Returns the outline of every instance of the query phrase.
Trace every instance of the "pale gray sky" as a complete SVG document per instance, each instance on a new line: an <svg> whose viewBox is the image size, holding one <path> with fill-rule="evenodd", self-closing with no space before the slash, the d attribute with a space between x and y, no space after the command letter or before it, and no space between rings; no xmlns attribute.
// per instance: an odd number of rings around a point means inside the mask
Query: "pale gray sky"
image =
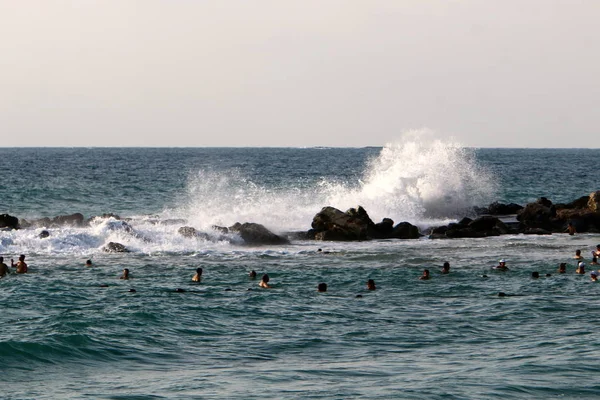
<svg viewBox="0 0 600 400"><path fill-rule="evenodd" d="M600 0L562 0L360 0L194 0L0 0L0 146L380 146L399 138L404 130L429 127L440 137L452 137L470 147L600 147Z"/></svg>

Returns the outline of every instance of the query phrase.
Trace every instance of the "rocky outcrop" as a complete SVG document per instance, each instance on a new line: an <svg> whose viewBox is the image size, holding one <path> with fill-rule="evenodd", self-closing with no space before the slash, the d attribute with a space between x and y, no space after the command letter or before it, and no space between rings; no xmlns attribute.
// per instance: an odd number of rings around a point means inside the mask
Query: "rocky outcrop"
<svg viewBox="0 0 600 400"><path fill-rule="evenodd" d="M123 245L119 243L115 242L110 242L105 246L101 249L105 252L110 253L126 253L130 251Z"/></svg>
<svg viewBox="0 0 600 400"><path fill-rule="evenodd" d="M228 228L229 232L237 232L247 245L278 245L287 244L290 242L285 238L273 233L263 226L263 225L255 223L247 223L241 224L239 222Z"/></svg>
<svg viewBox="0 0 600 400"><path fill-rule="evenodd" d="M178 229L178 234L179 234L184 237L189 238L198 238L206 240L210 239L209 235L203 232L198 232L195 228L187 226L183 226Z"/></svg>
<svg viewBox="0 0 600 400"><path fill-rule="evenodd" d="M596 191L592 193L591 193L587 204L587 208L591 211L596 213L600 212L600 191Z"/></svg>
<svg viewBox="0 0 600 400"><path fill-rule="evenodd" d="M487 214L494 215L512 215L517 213L525 207L515 203L504 204L498 202L494 202L489 205L487 209Z"/></svg>
<svg viewBox="0 0 600 400"><path fill-rule="evenodd" d="M18 229L19 227L19 219L16 217L12 216L8 214L1 214L0 217L0 228Z"/></svg>
<svg viewBox="0 0 600 400"><path fill-rule="evenodd" d="M556 214L556 210L551 201L544 197L541 197L535 202L527 204L517 215L517 220L521 223L519 228L521 232L525 232L533 228L539 228L550 231L555 231L557 228L557 224L555 220Z"/></svg>
<svg viewBox="0 0 600 400"><path fill-rule="evenodd" d="M361 240L394 238L403 239L414 239L421 236L417 227L407 222L403 222L394 226L394 221L389 218L385 218L380 222L375 225L364 208L360 206L357 208L352 208L345 212L329 206L323 208L320 212L316 214L311 225L312 229L307 232L307 237L312 239L328 241L354 241Z"/></svg>
<svg viewBox="0 0 600 400"><path fill-rule="evenodd" d="M509 233L510 229L499 218L492 216L483 216L473 220L468 218L464 218L457 223L452 223L446 226L436 227L431 230L429 237L433 239L448 238L478 238L492 236L498 236L504 234Z"/></svg>

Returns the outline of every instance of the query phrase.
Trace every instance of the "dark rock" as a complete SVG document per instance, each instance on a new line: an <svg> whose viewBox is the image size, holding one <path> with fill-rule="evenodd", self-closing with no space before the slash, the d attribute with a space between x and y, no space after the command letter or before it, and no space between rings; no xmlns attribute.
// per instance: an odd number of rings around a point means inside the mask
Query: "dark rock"
<svg viewBox="0 0 600 400"><path fill-rule="evenodd" d="M488 207L488 213L492 215L510 215L518 213L524 207L518 204L513 203L507 204L497 202L493 202Z"/></svg>
<svg viewBox="0 0 600 400"><path fill-rule="evenodd" d="M45 230L44 230L40 232L38 236L41 239L49 237L50 235L49 231Z"/></svg>
<svg viewBox="0 0 600 400"><path fill-rule="evenodd" d="M189 238L196 237L197 235L197 231L195 228L187 226L183 226L185 227L180 227L178 230L178 234L179 234L184 237Z"/></svg>
<svg viewBox="0 0 600 400"><path fill-rule="evenodd" d="M66 225L79 227L84 226L84 216L80 213L73 213L75 214L67 215L57 216L52 219L50 226L62 226Z"/></svg>
<svg viewBox="0 0 600 400"><path fill-rule="evenodd" d="M525 206L517 215L517 220L523 223L527 223L530 225L548 224L556 215L556 209L551 206L553 205L548 206L538 201L539 202L530 203Z"/></svg>
<svg viewBox="0 0 600 400"><path fill-rule="evenodd" d="M315 240L332 240L341 241L364 240L368 239L369 228L372 232L375 225L369 217L365 210L360 206L356 209L352 208L345 212L345 213L333 207L328 206L323 208L320 212L315 215L311 225L315 232Z"/></svg>
<svg viewBox="0 0 600 400"><path fill-rule="evenodd" d="M537 203L544 206L549 208L552 207L553 203L548 199L545 197L541 197L535 202Z"/></svg>
<svg viewBox="0 0 600 400"><path fill-rule="evenodd" d="M590 198L590 196L583 196L578 199L566 204L557 204L555 205L557 210L568 209L584 209L588 207L588 202Z"/></svg>
<svg viewBox="0 0 600 400"><path fill-rule="evenodd" d="M488 232L496 229L504 233L508 231L504 223L496 217L492 216L482 216L473 221L468 224L469 228L473 229L474 231L483 232Z"/></svg>
<svg viewBox="0 0 600 400"><path fill-rule="evenodd" d="M390 237L400 239L418 239L421 235L418 228L408 222L401 222L394 227L392 233Z"/></svg>
<svg viewBox="0 0 600 400"><path fill-rule="evenodd" d="M394 224L393 220L388 218L384 218L381 222L373 225L369 230L369 236L375 238L387 238L391 236L393 232L394 228Z"/></svg>
<svg viewBox="0 0 600 400"><path fill-rule="evenodd" d="M465 226L465 227L469 225L473 220L471 218L465 217L464 218L460 220L457 224L461 226Z"/></svg>
<svg viewBox="0 0 600 400"><path fill-rule="evenodd" d="M240 224L239 222L228 228L230 232L238 232L246 244L253 245L273 245L288 244L289 242L286 238L276 235L260 224L254 223L248 223Z"/></svg>
<svg viewBox="0 0 600 400"><path fill-rule="evenodd" d="M113 253L125 253L130 251L123 245L119 243L115 242L109 242L103 249L104 252Z"/></svg>
<svg viewBox="0 0 600 400"><path fill-rule="evenodd" d="M12 216L8 214L1 214L0 217L0 228L4 228L17 229L19 228L19 219L16 217Z"/></svg>

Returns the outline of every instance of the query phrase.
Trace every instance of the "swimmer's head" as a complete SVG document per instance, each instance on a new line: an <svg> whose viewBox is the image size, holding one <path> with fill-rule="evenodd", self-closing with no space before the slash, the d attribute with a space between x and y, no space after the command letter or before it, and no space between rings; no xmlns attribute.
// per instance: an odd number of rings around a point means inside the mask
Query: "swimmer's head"
<svg viewBox="0 0 600 400"><path fill-rule="evenodd" d="M369 279L367 282L367 289L370 290L376 290L376 286L374 281L373 279Z"/></svg>
<svg viewBox="0 0 600 400"><path fill-rule="evenodd" d="M19 261L24 261L25 257L26 256L22 254L21 256L20 254Z"/></svg>
<svg viewBox="0 0 600 400"><path fill-rule="evenodd" d="M88 259L85 264L88 266L91 266L92 264L92 263L91 259Z"/></svg>
<svg viewBox="0 0 600 400"><path fill-rule="evenodd" d="M202 268L198 268L197 267L196 272L198 275L202 275L203 270Z"/></svg>
<svg viewBox="0 0 600 400"><path fill-rule="evenodd" d="M580 256L581 254L581 250L579 249L577 249L575 253L576 256Z"/></svg>
<svg viewBox="0 0 600 400"><path fill-rule="evenodd" d="M534 278L539 278L539 272L535 271L533 273L532 271L531 277Z"/></svg>
<svg viewBox="0 0 600 400"><path fill-rule="evenodd" d="M504 259L500 259L499 262L500 265L503 266L506 264L506 260Z"/></svg>
<svg viewBox="0 0 600 400"><path fill-rule="evenodd" d="M444 262L443 267L444 270L448 270L450 269L450 265L449 262Z"/></svg>
<svg viewBox="0 0 600 400"><path fill-rule="evenodd" d="M269 274L264 274L261 279L263 282L268 283L270 279L268 275Z"/></svg>
<svg viewBox="0 0 600 400"><path fill-rule="evenodd" d="M327 290L327 284L323 282L318 284L318 292L326 292Z"/></svg>
<svg viewBox="0 0 600 400"><path fill-rule="evenodd" d="M0 257L0 262L1 264L4 260L4 259L1 255Z"/></svg>
<svg viewBox="0 0 600 400"><path fill-rule="evenodd" d="M257 274L255 270L253 270L249 273L249 277L253 279L256 278Z"/></svg>

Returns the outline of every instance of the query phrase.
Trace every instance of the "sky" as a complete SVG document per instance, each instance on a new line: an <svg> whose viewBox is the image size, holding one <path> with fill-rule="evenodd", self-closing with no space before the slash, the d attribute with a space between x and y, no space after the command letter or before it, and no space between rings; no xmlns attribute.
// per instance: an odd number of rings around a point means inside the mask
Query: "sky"
<svg viewBox="0 0 600 400"><path fill-rule="evenodd" d="M399 140L405 131L427 128L439 139L451 139L469 147L600 147L600 0L555 0L317 0L0 0L0 146L127 146L194 147L235 146L302 147L323 146L346 147L379 146Z"/></svg>

